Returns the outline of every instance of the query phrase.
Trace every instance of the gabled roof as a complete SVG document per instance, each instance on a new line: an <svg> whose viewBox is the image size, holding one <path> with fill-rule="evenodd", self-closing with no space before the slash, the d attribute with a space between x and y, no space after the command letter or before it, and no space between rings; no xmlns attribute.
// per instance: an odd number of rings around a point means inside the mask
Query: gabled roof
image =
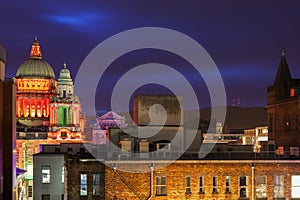
<svg viewBox="0 0 300 200"><path fill-rule="evenodd" d="M288 83L286 82L291 79L291 75L290 72L286 59L284 49L282 49L281 59L280 62L277 72L274 82L274 85L279 85Z"/></svg>
<svg viewBox="0 0 300 200"><path fill-rule="evenodd" d="M110 111L105 114L99 117L98 116L98 120L125 120L125 117L123 117L119 115L113 111Z"/></svg>

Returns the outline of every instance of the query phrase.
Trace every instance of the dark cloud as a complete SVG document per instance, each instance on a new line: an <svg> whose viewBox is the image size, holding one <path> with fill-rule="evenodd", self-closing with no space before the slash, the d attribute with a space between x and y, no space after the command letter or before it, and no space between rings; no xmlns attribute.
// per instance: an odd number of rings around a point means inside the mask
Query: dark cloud
<svg viewBox="0 0 300 200"><path fill-rule="evenodd" d="M18 67L29 55L29 50L34 37L38 36L42 49L44 57L53 67L57 75L65 60L68 64L74 77L83 60L94 47L107 38L122 31L133 28L151 26L170 28L185 33L200 43L209 53L219 68L223 76L229 101L233 98L240 97L242 106L251 106L255 105L264 106L266 102L266 87L272 83L279 63L281 48L285 47L288 61L293 77L300 77L299 62L300 42L299 37L300 33L299 18L300 2L296 0L284 1L277 0L261 1L243 1L237 0L219 1L215 0L209 1L200 1L196 0L188 1L170 0L164 1L158 0L146 1L134 0L118 1L114 0L108 1L101 0L97 1L35 1L31 0L25 1L9 1L3 0L0 4L1 9L0 18L1 29L0 34L0 42L7 48L7 77L13 77ZM161 62L179 68L185 64L167 55L161 56L156 54L151 57L161 58ZM192 70L186 70L186 74L195 84L200 93L205 90L205 85L200 78L199 86ZM108 88L115 73L108 73L106 77ZM134 63L125 59L121 66L129 67ZM108 104L103 103L99 109L104 109ZM210 103L203 102L204 106ZM144 62L141 58L139 63ZM152 60L146 58L147 62Z"/></svg>

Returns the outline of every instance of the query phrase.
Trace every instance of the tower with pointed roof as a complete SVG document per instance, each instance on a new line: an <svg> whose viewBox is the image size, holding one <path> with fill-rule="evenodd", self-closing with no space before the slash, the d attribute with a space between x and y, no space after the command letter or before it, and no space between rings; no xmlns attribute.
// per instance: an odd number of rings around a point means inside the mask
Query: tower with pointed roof
<svg viewBox="0 0 300 200"><path fill-rule="evenodd" d="M67 67L66 63L64 63L63 67L60 71L60 74L57 83L57 87L56 94L51 98L50 107L50 124L49 129L52 139L60 139L64 140L73 139L82 140L84 136L83 134L84 124L84 120L81 113L81 104L78 97L74 93L74 87L70 72L70 71Z"/></svg>
<svg viewBox="0 0 300 200"><path fill-rule="evenodd" d="M293 79L290 73L289 67L287 61L284 49L282 49L280 63L278 67L276 76L273 85L269 86L267 90L268 94L268 103L267 108L268 114L269 144L270 150L282 149L289 150L297 147L299 150L300 138L300 123L299 119L300 115L300 79Z"/></svg>

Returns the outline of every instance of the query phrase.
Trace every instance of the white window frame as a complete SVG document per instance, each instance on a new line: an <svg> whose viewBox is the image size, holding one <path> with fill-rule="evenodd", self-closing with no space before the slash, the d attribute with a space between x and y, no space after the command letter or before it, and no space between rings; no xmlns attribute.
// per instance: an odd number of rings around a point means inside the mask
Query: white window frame
<svg viewBox="0 0 300 200"><path fill-rule="evenodd" d="M159 196L166 196L167 194L167 190L166 185L167 187L167 177L165 176L156 176L156 195Z"/></svg>
<svg viewBox="0 0 300 200"><path fill-rule="evenodd" d="M274 175L274 198L283 198L285 197L284 192L284 175Z"/></svg>
<svg viewBox="0 0 300 200"><path fill-rule="evenodd" d="M256 197L259 198L266 198L267 196L267 176L263 175L257 175L256 178Z"/></svg>
<svg viewBox="0 0 300 200"><path fill-rule="evenodd" d="M80 196L87 196L87 188L88 190L87 185L87 180L88 176L87 178L87 173L81 173L80 176Z"/></svg>
<svg viewBox="0 0 300 200"><path fill-rule="evenodd" d="M240 176L239 177L239 192L238 190L239 194L239 198L248 198L248 177L244 175ZM241 185L241 178L244 177L245 177L246 181L245 179L245 185ZM241 193L241 189L245 189L245 196L240 196L242 195Z"/></svg>
<svg viewBox="0 0 300 200"><path fill-rule="evenodd" d="M292 175L291 178L291 198L300 198L300 175Z"/></svg>
<svg viewBox="0 0 300 200"><path fill-rule="evenodd" d="M204 183L204 176L199 176L199 193L204 193L205 192Z"/></svg>
<svg viewBox="0 0 300 200"><path fill-rule="evenodd" d="M226 193L230 193L231 192L230 189L230 176L228 175L226 176L225 177L225 184L226 188L225 191Z"/></svg>
<svg viewBox="0 0 300 200"><path fill-rule="evenodd" d="M212 179L212 193L218 193L218 176L213 176Z"/></svg>
<svg viewBox="0 0 300 200"><path fill-rule="evenodd" d="M93 196L99 196L100 194L100 179L101 181L100 177L100 174L98 173L94 173L93 176Z"/></svg>
<svg viewBox="0 0 300 200"><path fill-rule="evenodd" d="M51 179L49 178L51 178L51 174L50 174L51 172L50 165L42 165L42 183L45 184L49 184Z"/></svg>
<svg viewBox="0 0 300 200"><path fill-rule="evenodd" d="M191 192L191 177L190 176L186 176L186 193L190 194Z"/></svg>

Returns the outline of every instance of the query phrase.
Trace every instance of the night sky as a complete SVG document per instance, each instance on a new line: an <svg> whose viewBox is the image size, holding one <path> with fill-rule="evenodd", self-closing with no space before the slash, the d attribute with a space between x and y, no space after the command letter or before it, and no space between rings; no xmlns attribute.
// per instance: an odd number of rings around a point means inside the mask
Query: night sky
<svg viewBox="0 0 300 200"><path fill-rule="evenodd" d="M7 50L6 76L10 78L15 76L18 66L29 57L29 51L35 36L37 36L41 46L44 59L54 68L57 79L59 71L65 60L72 73L74 79L78 69L88 53L102 41L115 34L133 28L154 26L167 28L176 30L188 35L200 43L210 55L218 67L223 78L229 106L233 98L240 98L242 107L261 106L266 106L266 88L273 83L280 59L281 49L285 47L287 59L293 78L300 78L300 59L299 55L300 49L300 1L295 0L285 1L274 0L264 1L242 1L238 0L214 1L198 1L153 0L149 1L133 0L106 1L102 0L92 1L31 1L9 1L5 0L0 2L0 42ZM209 98L207 98L207 90L201 77L195 77L193 72L185 61L170 53L157 50L140 50L123 56L114 62L101 80L98 87L103 89L97 96L97 110L109 110L109 104L106 97L121 73L136 65L151 62L157 62L169 65L179 70L189 79L197 93L201 107L209 107ZM164 93L168 90L156 85L149 85L140 89L137 93Z"/></svg>

